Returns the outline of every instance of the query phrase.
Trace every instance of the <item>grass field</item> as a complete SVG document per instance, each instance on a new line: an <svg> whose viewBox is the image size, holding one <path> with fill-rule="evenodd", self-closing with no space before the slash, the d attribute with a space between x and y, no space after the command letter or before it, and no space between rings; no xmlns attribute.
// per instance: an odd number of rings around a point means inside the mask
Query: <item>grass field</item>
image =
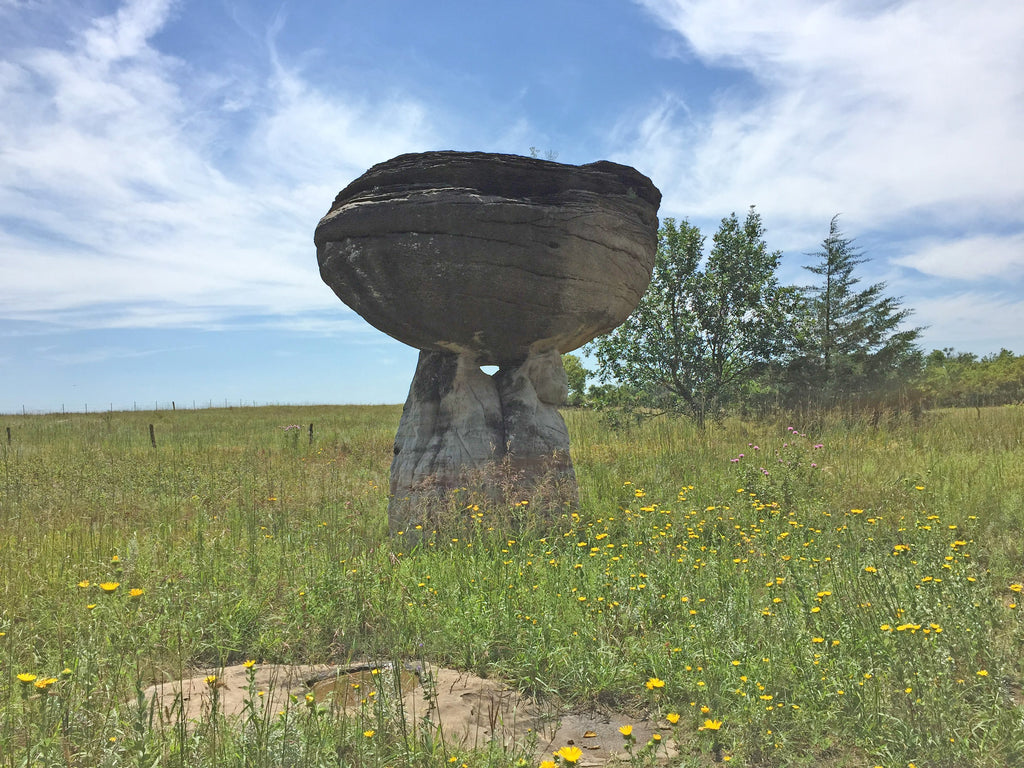
<svg viewBox="0 0 1024 768"><path fill-rule="evenodd" d="M137 694L152 682L243 662L346 662L365 659L418 659L504 678L537 697L584 707L607 707L658 720L671 716L680 765L937 767L1024 765L1024 623L1021 619L1024 573L1024 407L936 412L913 424L727 422L699 432L683 421L655 421L613 431L589 411L566 412L581 491L580 507L551 521L508 530L515 509L487 507L469 494L454 497L451 521L418 545L385 532L388 470L400 407L284 407L0 417L0 767L31 766L510 765L521 755L456 753L425 734L410 740L388 701L372 701L355 715L301 702L287 718L259 713L256 697L244 723L224 723L214 711L195 728L157 722ZM651 757L637 744L637 763Z"/></svg>

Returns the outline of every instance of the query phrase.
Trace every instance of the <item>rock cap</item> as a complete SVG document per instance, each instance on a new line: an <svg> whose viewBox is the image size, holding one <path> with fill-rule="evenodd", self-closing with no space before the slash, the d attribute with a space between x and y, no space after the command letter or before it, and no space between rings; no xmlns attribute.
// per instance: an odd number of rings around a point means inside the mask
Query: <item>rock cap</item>
<svg viewBox="0 0 1024 768"><path fill-rule="evenodd" d="M521 363L531 352L570 351L617 326L632 312L649 283L657 247L657 213L661 195L650 179L631 167L604 161L578 166L513 155L473 152L440 151L402 155L374 166L342 190L317 227L315 240L321 276L343 301L378 329L420 350L468 353L481 365Z"/></svg>

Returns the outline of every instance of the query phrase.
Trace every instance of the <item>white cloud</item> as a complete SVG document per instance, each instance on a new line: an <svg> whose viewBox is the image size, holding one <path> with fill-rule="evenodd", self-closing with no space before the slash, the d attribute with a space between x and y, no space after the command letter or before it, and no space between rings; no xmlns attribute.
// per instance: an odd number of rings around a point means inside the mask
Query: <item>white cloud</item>
<svg viewBox="0 0 1024 768"><path fill-rule="evenodd" d="M963 4L960 0L919 0L868 4L852 0L824 4L811 0L789 0L768 5L741 0L639 0L658 20L685 39L691 53L709 66L737 68L753 78L759 96L742 102L720 93L713 115L695 122L680 107L686 94L668 94L638 126L619 128L631 132L634 144L628 155L666 185L666 209L694 215L720 214L750 200L775 221L825 220L837 211L884 225L916 211L945 221L970 222L981 211L1005 217L1017 216L1024 201L1024 104L1020 96L1020 72L1024 71L1024 6L995 0Z"/></svg>
<svg viewBox="0 0 1024 768"><path fill-rule="evenodd" d="M83 34L84 47L91 59L107 63L150 53L147 40L163 26L173 5L173 0L129 0L114 15L97 19L92 27Z"/></svg>
<svg viewBox="0 0 1024 768"><path fill-rule="evenodd" d="M270 74L254 75L255 68L226 65L225 73L194 71L186 62L159 52L151 40L175 12L170 0L131 0L109 16L96 19L66 46L9 47L0 66L0 260L0 317L80 323L89 317L107 327L165 327L219 322L233 315L336 309L341 317L347 310L319 280L312 241L314 226L341 187L374 163L430 143L432 131L423 105L398 93L369 101L317 90L270 48L262 62Z"/></svg>
<svg viewBox="0 0 1024 768"><path fill-rule="evenodd" d="M932 276L962 280L978 280L989 278L1019 279L1024 269L1024 234L1003 237L982 235L944 242L927 242L908 255L894 259L895 263Z"/></svg>
<svg viewBox="0 0 1024 768"><path fill-rule="evenodd" d="M46 359L61 365L75 366L107 362L113 360L143 358L172 351L171 349L141 349L118 347L93 347L72 352L54 351L47 349L36 350L40 359ZM174 348L174 351L190 347Z"/></svg>
<svg viewBox="0 0 1024 768"><path fill-rule="evenodd" d="M1024 299L975 291L968 291L945 296L919 300L914 304L915 313L912 319L915 325L928 326L922 337L926 348L952 347L981 354L994 352L1001 348L1010 349L1018 354L1023 353L1021 331L1024 326Z"/></svg>

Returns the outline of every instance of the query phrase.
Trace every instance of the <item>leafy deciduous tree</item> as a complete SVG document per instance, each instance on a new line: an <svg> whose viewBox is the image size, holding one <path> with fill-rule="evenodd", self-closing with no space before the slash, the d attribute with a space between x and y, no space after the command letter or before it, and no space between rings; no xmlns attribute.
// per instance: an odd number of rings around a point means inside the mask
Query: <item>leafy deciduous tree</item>
<svg viewBox="0 0 1024 768"><path fill-rule="evenodd" d="M659 229L659 247L651 284L634 313L616 329L592 342L587 349L596 357L600 379L619 383L618 400L622 402L622 389L633 395L631 402L647 412L686 411L701 425L708 414L714 416L737 397L745 383L787 347L791 325L788 321L797 301L793 289L780 286L776 275L781 254L767 250L761 218L752 205L742 223L734 213L723 219L703 268L705 238L695 226L668 218Z"/></svg>
<svg viewBox="0 0 1024 768"><path fill-rule="evenodd" d="M1016 356L1009 350L1001 349L999 353L987 355L979 359L975 354L948 349L934 350L926 357L921 384L929 403L936 407L955 407L997 405L1024 402L1024 355Z"/></svg>
<svg viewBox="0 0 1024 768"><path fill-rule="evenodd" d="M562 354L562 362L567 378L569 395L568 399L569 405L578 406L583 405L585 399L586 383L589 372L584 367L579 357L573 354Z"/></svg>

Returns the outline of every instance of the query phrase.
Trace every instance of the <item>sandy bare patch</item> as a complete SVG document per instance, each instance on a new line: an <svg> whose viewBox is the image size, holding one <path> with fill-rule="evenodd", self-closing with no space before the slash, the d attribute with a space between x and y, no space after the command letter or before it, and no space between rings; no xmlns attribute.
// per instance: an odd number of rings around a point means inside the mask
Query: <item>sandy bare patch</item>
<svg viewBox="0 0 1024 768"><path fill-rule="evenodd" d="M216 694L218 710L230 719L243 716L248 699L273 715L295 705L306 706L306 695L355 713L365 699L401 693L402 708L410 725L421 728L426 718L452 747L482 749L495 739L508 748L536 743L536 756L543 757L564 746L573 744L583 750L582 766L599 766L616 759L627 759L619 727L631 724L638 747L648 742L654 733L662 733L665 744L659 751L661 758L674 754L667 725L639 722L617 713L580 713L538 704L501 681L441 667L407 663L398 671L388 663L377 665L362 664L343 667L324 665L257 665L251 685L244 665L209 671L190 678L155 685L144 691L147 700L153 701L162 722L197 722L210 713Z"/></svg>

